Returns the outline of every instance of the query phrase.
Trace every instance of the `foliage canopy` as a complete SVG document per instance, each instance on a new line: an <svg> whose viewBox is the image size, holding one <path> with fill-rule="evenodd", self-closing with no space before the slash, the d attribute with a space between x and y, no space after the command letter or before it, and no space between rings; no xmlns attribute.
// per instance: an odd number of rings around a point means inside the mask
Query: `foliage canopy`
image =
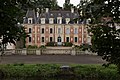
<svg viewBox="0 0 120 80"><path fill-rule="evenodd" d="M90 19L91 21L88 28L90 34L92 39L91 41L92 43L92 51L96 52L97 54L98 52L98 55L102 56L104 60L108 61L108 64L114 64L118 66L119 72L120 70L120 27L119 29L120 25L120 1L118 0L91 0L88 2L82 2L84 3L80 5L80 12L82 12L81 18L83 18L85 20Z"/></svg>
<svg viewBox="0 0 120 80"><path fill-rule="evenodd" d="M24 11L28 5L29 5L27 0L22 1L20 0L1 0L0 3L0 40L1 38L0 44L3 45L9 43L7 42L15 44L18 39L22 36L23 37L27 36L26 35L25 31L22 25L19 24L21 23Z"/></svg>

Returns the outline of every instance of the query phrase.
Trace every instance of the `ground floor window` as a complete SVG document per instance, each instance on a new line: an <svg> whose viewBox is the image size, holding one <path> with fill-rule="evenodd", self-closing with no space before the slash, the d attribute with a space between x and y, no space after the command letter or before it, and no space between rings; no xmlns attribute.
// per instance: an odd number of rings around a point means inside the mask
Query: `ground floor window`
<svg viewBox="0 0 120 80"><path fill-rule="evenodd" d="M31 42L32 41L30 36L29 38L29 42Z"/></svg>
<svg viewBox="0 0 120 80"><path fill-rule="evenodd" d="M69 37L66 37L66 42L69 42Z"/></svg>
<svg viewBox="0 0 120 80"><path fill-rule="evenodd" d="M53 40L53 37L50 37L50 42L54 41Z"/></svg>
<svg viewBox="0 0 120 80"><path fill-rule="evenodd" d="M29 33L32 33L32 29L30 27L29 29Z"/></svg>
<svg viewBox="0 0 120 80"><path fill-rule="evenodd" d="M76 36L74 39L75 42L78 42L78 38Z"/></svg>

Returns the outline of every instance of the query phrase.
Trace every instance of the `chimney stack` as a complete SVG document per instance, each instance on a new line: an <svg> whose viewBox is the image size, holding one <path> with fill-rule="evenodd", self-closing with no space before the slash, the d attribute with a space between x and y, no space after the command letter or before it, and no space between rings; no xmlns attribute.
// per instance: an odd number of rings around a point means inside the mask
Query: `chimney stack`
<svg viewBox="0 0 120 80"><path fill-rule="evenodd" d="M74 13L74 8L71 8L71 13Z"/></svg>
<svg viewBox="0 0 120 80"><path fill-rule="evenodd" d="M36 13L37 17L39 17L39 13L40 9L38 7L37 10L37 15Z"/></svg>
<svg viewBox="0 0 120 80"><path fill-rule="evenodd" d="M50 12L49 11L49 8L46 8L46 13Z"/></svg>

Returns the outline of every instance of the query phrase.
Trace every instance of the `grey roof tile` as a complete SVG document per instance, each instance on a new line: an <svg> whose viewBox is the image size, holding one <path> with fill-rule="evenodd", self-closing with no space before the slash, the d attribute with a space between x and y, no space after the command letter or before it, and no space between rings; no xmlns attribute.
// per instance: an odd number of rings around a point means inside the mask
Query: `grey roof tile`
<svg viewBox="0 0 120 80"><path fill-rule="evenodd" d="M34 23L39 23L40 22L40 18L45 18L46 19L46 23L50 22L49 21L49 18L54 18L54 21L56 24L57 20L56 21L57 17L62 17L63 18L62 21L63 25L65 22L65 18L70 18L71 20L79 17L78 11L77 13L76 11L73 13L70 12L72 11L58 10L53 10L51 11L50 9L48 13L45 12L40 14L39 18L37 18L35 12L36 14L35 10L29 9L28 10L26 14L26 18L33 18L34 22L33 20ZM26 23L28 22L26 21L25 21Z"/></svg>

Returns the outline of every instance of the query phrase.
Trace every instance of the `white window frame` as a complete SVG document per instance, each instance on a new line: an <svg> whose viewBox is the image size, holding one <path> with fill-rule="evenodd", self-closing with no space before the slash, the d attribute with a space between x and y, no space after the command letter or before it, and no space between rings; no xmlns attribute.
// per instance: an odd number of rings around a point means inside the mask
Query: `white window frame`
<svg viewBox="0 0 120 80"><path fill-rule="evenodd" d="M78 41L78 37L75 37L74 38L74 42L77 43ZM77 41L75 41L76 39L77 38Z"/></svg>
<svg viewBox="0 0 120 80"><path fill-rule="evenodd" d="M70 18L66 18L65 21L66 19L66 24L69 24Z"/></svg>
<svg viewBox="0 0 120 80"><path fill-rule="evenodd" d="M58 28L58 34L61 34L61 28Z"/></svg>
<svg viewBox="0 0 120 80"><path fill-rule="evenodd" d="M62 24L62 17L57 17L57 22L58 24Z"/></svg>
<svg viewBox="0 0 120 80"><path fill-rule="evenodd" d="M78 34L78 28L74 28L74 34Z"/></svg>
<svg viewBox="0 0 120 80"><path fill-rule="evenodd" d="M45 24L45 18L41 18L41 24Z"/></svg>
<svg viewBox="0 0 120 80"><path fill-rule="evenodd" d="M33 18L28 18L28 24L32 24L33 22Z"/></svg>
<svg viewBox="0 0 120 80"><path fill-rule="evenodd" d="M53 24L53 18L49 18L49 24Z"/></svg>
<svg viewBox="0 0 120 80"><path fill-rule="evenodd" d="M41 41L43 43L45 42L45 37L41 37ZM42 39L42 38L44 38ZM44 40L43 40L44 39Z"/></svg>
<svg viewBox="0 0 120 80"><path fill-rule="evenodd" d="M66 28L66 34L70 34L70 28Z"/></svg>

